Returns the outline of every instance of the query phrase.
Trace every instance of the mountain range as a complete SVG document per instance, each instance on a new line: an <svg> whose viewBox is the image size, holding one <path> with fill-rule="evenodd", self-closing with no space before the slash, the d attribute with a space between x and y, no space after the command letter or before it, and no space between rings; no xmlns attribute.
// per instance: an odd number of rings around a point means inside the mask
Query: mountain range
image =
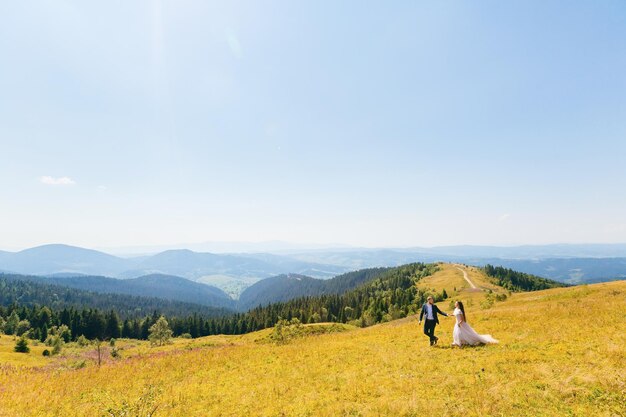
<svg viewBox="0 0 626 417"><path fill-rule="evenodd" d="M214 279L228 289L228 282L238 282L248 286L252 283L261 279L287 273L302 273L318 278L329 278L347 271L347 267L332 265L325 265L269 254L223 254L201 253L184 249L163 251L154 255L123 258L98 251L65 245L53 244L28 249L18 252L0 252L0 271L21 274L55 276L95 275L126 279L139 277L152 274L172 275L211 284Z"/></svg>
<svg viewBox="0 0 626 417"><path fill-rule="evenodd" d="M116 256L99 251L65 245L51 244L14 252L0 251L0 272L46 276L53 281L77 288L134 295L163 296L190 303L240 309L294 297L327 293L329 284L322 281L351 271L380 267L391 267L414 262L456 262L474 265L498 265L567 283L595 282L626 278L626 245L556 245L505 247L455 246L430 248L372 249L355 248L315 249L287 254L267 253L244 253L222 254L196 252L186 249L168 250L154 254L131 257Z"/></svg>
<svg viewBox="0 0 626 417"><path fill-rule="evenodd" d="M351 270L377 266L395 266L417 261L424 262L451 262L482 266L487 264L498 265L571 284L606 281L626 278L626 245L616 244L612 245L557 245L505 247L467 246L456 246L432 248L402 249L355 249L347 250L315 251L290 255L292 258L307 262L324 263L345 267Z"/></svg>

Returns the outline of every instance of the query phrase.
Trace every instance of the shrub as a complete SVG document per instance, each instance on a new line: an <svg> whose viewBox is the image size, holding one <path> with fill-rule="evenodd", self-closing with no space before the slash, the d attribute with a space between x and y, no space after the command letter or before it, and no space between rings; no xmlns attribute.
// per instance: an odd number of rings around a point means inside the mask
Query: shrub
<svg viewBox="0 0 626 417"><path fill-rule="evenodd" d="M495 298L492 291L488 291L486 295L485 296L485 300L481 302L480 306L482 310L483 309L487 309L492 307L494 303L495 299Z"/></svg>
<svg viewBox="0 0 626 417"><path fill-rule="evenodd" d="M56 355L61 353L62 348L64 344L64 342L60 335L55 335L52 344L52 352L51 350L52 355Z"/></svg>
<svg viewBox="0 0 626 417"><path fill-rule="evenodd" d="M18 340L14 348L14 351L20 353L29 353L30 349L28 345L28 340L23 336L18 339Z"/></svg>
<svg viewBox="0 0 626 417"><path fill-rule="evenodd" d="M316 312L312 314L309 320L309 323L318 323L321 321L321 317L319 313L317 312Z"/></svg>
<svg viewBox="0 0 626 417"><path fill-rule="evenodd" d="M190 333L184 333L180 335L180 338L187 339L192 339L192 337Z"/></svg>
<svg viewBox="0 0 626 417"><path fill-rule="evenodd" d="M44 352L43 350L42 355L48 357L46 356L50 356L51 353L50 352L48 349L44 349Z"/></svg>
<svg viewBox="0 0 626 417"><path fill-rule="evenodd" d="M117 347L113 346L110 351L110 353L111 357L116 359L121 357L120 356L119 350Z"/></svg>
<svg viewBox="0 0 626 417"><path fill-rule="evenodd" d="M280 344L285 344L294 338L300 336L302 333L302 324L299 319L293 318L289 321L284 319L280 319L276 324L270 337L275 343Z"/></svg>
<svg viewBox="0 0 626 417"><path fill-rule="evenodd" d="M501 293L503 294L498 294L495 296L495 300L501 302L501 301L505 301L507 298L507 294Z"/></svg>
<svg viewBox="0 0 626 417"><path fill-rule="evenodd" d="M364 323L362 327L368 327L373 325L376 324L377 320L376 314L372 311L371 310L367 310L363 313L362 318L362 322Z"/></svg>

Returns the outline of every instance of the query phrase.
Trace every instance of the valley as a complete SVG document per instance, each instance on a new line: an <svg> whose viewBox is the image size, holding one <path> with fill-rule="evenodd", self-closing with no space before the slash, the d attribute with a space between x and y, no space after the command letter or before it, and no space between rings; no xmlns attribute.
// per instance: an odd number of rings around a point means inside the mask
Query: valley
<svg viewBox="0 0 626 417"><path fill-rule="evenodd" d="M329 279L347 272L367 268L392 267L413 262L452 262L482 266L488 264L505 267L570 284L600 282L626 278L626 247L622 245L559 245L508 247L477 247L471 246L395 249L368 249L346 248L327 250L311 250L307 252L265 253L217 253L196 252L185 249L167 250L153 254L129 257L114 256L103 252L65 245L46 245L17 252L0 252L0 273L47 276L54 278L90 276L101 276L122 279L131 279L152 275L175 276L219 288L232 300L230 304L235 304L245 290L262 280L288 274L294 274L319 279Z"/></svg>

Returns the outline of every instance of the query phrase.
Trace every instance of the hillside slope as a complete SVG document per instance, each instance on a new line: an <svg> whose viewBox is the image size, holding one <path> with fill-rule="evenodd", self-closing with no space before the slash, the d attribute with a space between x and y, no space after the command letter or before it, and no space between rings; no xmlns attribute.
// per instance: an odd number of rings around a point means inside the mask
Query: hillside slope
<svg viewBox="0 0 626 417"><path fill-rule="evenodd" d="M97 309L105 311L114 310L123 318L141 317L152 314L156 311L169 316L187 316L197 314L206 317L219 317L233 313L229 308L196 304L182 301L151 296L142 296L110 292L98 292L51 283L47 278L0 273L0 307L9 306L14 304L29 308L37 306L46 306L55 311L72 308L77 309Z"/></svg>
<svg viewBox="0 0 626 417"><path fill-rule="evenodd" d="M301 296L310 295L318 295L322 293L324 288L324 281L306 276L297 274L285 274L277 276L266 278L255 283L243 291L239 297L238 304L238 310L245 311L254 307L267 305L271 303L284 301Z"/></svg>
<svg viewBox="0 0 626 417"><path fill-rule="evenodd" d="M437 330L441 346L430 348L414 316L368 328L298 339L286 345L269 344L263 336L269 330L242 336L215 336L189 341L179 340L172 346L133 353L133 347L121 353L127 358L99 367L92 365L74 370L47 370L5 366L0 374L0 416L104 415L109 410L130 410L158 406L156 415L181 416L422 416L620 416L626 414L626 375L622 372L626 358L626 326L625 313L626 281L524 293L515 293L483 310L478 304L488 293L479 270L469 269L468 277L479 288L463 287L463 273L454 266L448 265L421 283L442 291L438 284L451 285L457 297L468 300L466 307L470 323L481 333L489 333L500 340L499 345L461 349L450 348L453 320L444 318ZM448 302L442 302L439 307L449 311ZM133 384L125 382L132 374Z"/></svg>
<svg viewBox="0 0 626 417"><path fill-rule="evenodd" d="M234 302L225 292L215 287L195 282L181 277L158 274L152 274L136 278L123 280L98 276L56 277L42 278L41 281L74 288L103 293L112 293L161 298L214 307L234 308Z"/></svg>
<svg viewBox="0 0 626 417"><path fill-rule="evenodd" d="M153 274L173 275L209 283L218 278L228 278L236 282L246 282L286 273L296 273L305 274L318 278L330 278L347 270L345 267L301 261L284 256L264 254L224 254L202 253L183 249L177 250L169 250L152 255L128 258L115 256L99 251L61 244L49 244L14 252L0 251L0 271L11 273L28 275L65 276L80 275L105 276L119 278L133 278Z"/></svg>
<svg viewBox="0 0 626 417"><path fill-rule="evenodd" d="M324 280L297 274L286 274L268 278L259 281L244 290L240 296L238 306L239 310L245 311L260 305L267 305L271 303L282 302L301 297L307 297L325 294L340 294L371 281L385 272L390 268L371 268L346 273Z"/></svg>

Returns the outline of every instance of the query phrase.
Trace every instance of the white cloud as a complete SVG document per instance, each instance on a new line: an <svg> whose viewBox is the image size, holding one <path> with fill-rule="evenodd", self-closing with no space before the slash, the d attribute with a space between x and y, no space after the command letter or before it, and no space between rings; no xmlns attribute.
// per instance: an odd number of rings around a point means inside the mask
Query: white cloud
<svg viewBox="0 0 626 417"><path fill-rule="evenodd" d="M241 45L238 38L234 35L230 33L227 37L227 41L230 49L232 53L236 58L241 59L242 57L242 50Z"/></svg>
<svg viewBox="0 0 626 417"><path fill-rule="evenodd" d="M75 185L76 183L74 180L68 177L55 177L57 178L50 176L44 176L40 177L40 182L45 185L62 186Z"/></svg>
<svg viewBox="0 0 626 417"><path fill-rule="evenodd" d="M498 220L499 222L503 222L507 220L511 217L511 214L507 213L506 213L502 215L501 215Z"/></svg>

